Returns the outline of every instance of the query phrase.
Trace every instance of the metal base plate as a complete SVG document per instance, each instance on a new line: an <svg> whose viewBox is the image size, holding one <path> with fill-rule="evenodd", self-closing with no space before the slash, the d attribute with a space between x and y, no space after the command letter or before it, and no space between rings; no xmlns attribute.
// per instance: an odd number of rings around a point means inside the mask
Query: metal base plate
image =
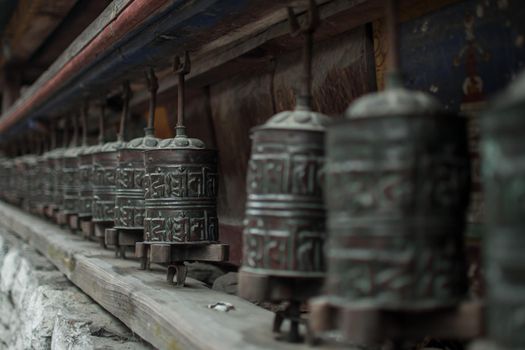
<svg viewBox="0 0 525 350"><path fill-rule="evenodd" d="M80 221L80 225L83 236L87 239L91 239L94 235L94 224L90 219L81 218Z"/></svg>
<svg viewBox="0 0 525 350"><path fill-rule="evenodd" d="M113 227L113 221L99 221L97 222L93 222L94 226L93 234L92 238L97 241L101 243L102 248L106 249L105 240L105 230Z"/></svg>
<svg viewBox="0 0 525 350"><path fill-rule="evenodd" d="M483 333L483 304L479 301L464 302L456 307L423 311L398 311L382 310L370 305L362 305L340 302L334 297L324 296L311 300L310 305L310 326L314 336L322 338L323 333L334 331L340 332L344 340L350 343L367 345L382 344L386 339L397 340L415 340L427 336L443 339L460 340L470 340L480 337Z"/></svg>
<svg viewBox="0 0 525 350"><path fill-rule="evenodd" d="M49 218L54 219L56 211L57 211L57 207L54 205L48 205L45 210L45 215Z"/></svg>
<svg viewBox="0 0 525 350"><path fill-rule="evenodd" d="M168 271L167 278L169 283L173 283L173 280L176 275L176 286L183 286L187 274L187 270L184 264L185 261L220 262L227 261L229 257L229 245L213 242L197 242L193 243L189 242L178 243L164 242L140 242L135 244L135 256L141 260L141 269L147 269L151 263L166 265L168 266Z"/></svg>
<svg viewBox="0 0 525 350"><path fill-rule="evenodd" d="M131 249L135 250L136 243L143 241L143 230L126 230L114 228L109 228L105 230L105 240L106 246L114 247L115 251L117 257L126 258L126 251Z"/></svg>
<svg viewBox="0 0 525 350"><path fill-rule="evenodd" d="M77 214L71 214L69 215L68 216L68 222L70 229L76 231L80 229L80 224L79 219Z"/></svg>

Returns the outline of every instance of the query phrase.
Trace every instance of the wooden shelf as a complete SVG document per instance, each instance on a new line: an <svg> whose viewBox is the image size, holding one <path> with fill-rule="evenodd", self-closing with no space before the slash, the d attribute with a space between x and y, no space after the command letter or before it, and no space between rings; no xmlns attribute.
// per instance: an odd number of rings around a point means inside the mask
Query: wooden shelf
<svg viewBox="0 0 525 350"><path fill-rule="evenodd" d="M271 330L274 314L238 297L210 290L198 281L188 278L186 287L178 288L167 284L165 269L153 265L153 271L142 271L138 269L139 261L115 259L113 251L101 249L97 243L85 241L81 236L73 235L61 229L56 225L38 217L34 216L6 203L0 202L0 221L8 228L44 255L77 286L109 312L119 319L134 332L159 349L307 349L306 345L294 345L275 341ZM226 313L213 310L206 306L221 301L233 304L236 309Z"/></svg>

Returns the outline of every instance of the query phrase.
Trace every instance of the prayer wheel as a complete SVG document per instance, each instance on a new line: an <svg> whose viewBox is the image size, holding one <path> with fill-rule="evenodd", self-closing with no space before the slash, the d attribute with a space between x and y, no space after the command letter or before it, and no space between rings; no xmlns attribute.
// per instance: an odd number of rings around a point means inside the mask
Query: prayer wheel
<svg viewBox="0 0 525 350"><path fill-rule="evenodd" d="M104 143L104 116L105 106L102 104L99 116L99 133L98 144L89 147L85 146L78 156L79 180L80 180L78 196L77 209L79 219L82 232L87 239L91 238L94 234L94 230L92 222L94 196L93 187L95 182L94 179L94 170L93 155L101 151L101 148ZM87 129L87 122L86 124L86 131Z"/></svg>
<svg viewBox="0 0 525 350"><path fill-rule="evenodd" d="M64 151L62 159L62 174L61 178L62 192L62 205L59 214L59 224L68 226L69 224L70 217L76 213L78 197L78 188L79 184L78 177L78 154L82 149L79 145L78 138L79 129L78 116L75 114L73 118L73 138L70 147Z"/></svg>
<svg viewBox="0 0 525 350"><path fill-rule="evenodd" d="M100 147L99 151L93 154L93 208L93 216L92 220L95 225L95 236L104 247L105 245L105 229L114 226L115 210L116 188L116 173L118 166L118 152L125 144L125 131L129 110L129 101L131 97L131 92L128 81L123 84L123 106L119 133L117 141L106 143Z"/></svg>
<svg viewBox="0 0 525 350"><path fill-rule="evenodd" d="M207 149L203 141L188 137L185 132L184 119L184 75L190 72L190 60L187 52L183 64L177 56L174 64L178 79L178 118L175 138L162 140L158 148L144 150L144 159L146 174L144 179L145 189L144 241L136 244L136 256L141 258L143 269L151 262L168 265L168 282L172 282L176 274L177 286L184 286L187 270L184 261L225 261L228 257L228 246L218 243L219 236L216 206L218 185L217 154L215 150Z"/></svg>
<svg viewBox="0 0 525 350"><path fill-rule="evenodd" d="M484 237L484 248L487 289L487 331L489 339L496 344L492 348L514 350L525 348L525 325L524 321L525 301L525 258L523 254L525 247L525 227L523 221L525 217L525 142L522 134L525 129L525 73L521 73L505 92L494 101L489 111L482 116L482 165L485 188L488 231Z"/></svg>
<svg viewBox="0 0 525 350"><path fill-rule="evenodd" d="M299 28L294 12L288 7L290 22L296 33L300 32L305 36L304 55L304 79L301 93L297 98L295 110L278 113L264 124L251 130L252 150L248 167L246 212L244 224L243 262L239 278L240 283L239 290L241 296L251 300L290 301L290 306L285 312L277 314L273 330L278 332L284 319L291 319L291 327L287 339L292 342L299 342L300 303L319 293L325 273L324 245L325 239L325 212L321 179L321 172L324 162L324 147L325 128L330 118L311 109L311 74L313 34L319 20L315 3L311 0L308 21L305 27Z"/></svg>
<svg viewBox="0 0 525 350"><path fill-rule="evenodd" d="M114 247L118 256L125 258L126 248L131 248L134 252L136 243L144 240L145 195L144 190L144 177L145 171L144 154L146 150L158 148L160 140L154 137L154 116L156 104L156 92L159 84L152 68L146 74L150 96L149 117L144 137L134 139L124 145L118 152L118 165L116 179L116 194L114 228L106 229L106 245Z"/></svg>
<svg viewBox="0 0 525 350"><path fill-rule="evenodd" d="M35 173L33 179L35 183L34 204L33 203L34 210L36 214L43 215L44 211L45 201L45 194L44 190L45 184L47 180L48 175L47 164L47 159L45 155L45 140L42 134L39 139L39 151L37 156L36 163Z"/></svg>
<svg viewBox="0 0 525 350"><path fill-rule="evenodd" d="M50 156L49 154L50 159L53 164L50 168L54 169L53 184L53 200L48 210L48 215L56 221L58 220L58 215L57 215L63 204L63 188L62 184L63 168L63 158L64 154L67 149L68 145L68 119L64 117L64 126L62 142L62 147L54 150Z"/></svg>
<svg viewBox="0 0 525 350"><path fill-rule="evenodd" d="M347 110L344 119L327 128L326 143L325 192L326 199L328 240L327 249L327 272L324 294L318 305L329 305L323 322L329 323L338 320L334 328L342 332L342 339L370 344L393 338L400 341L439 334L444 326L436 322L428 326L425 320L442 317L442 312L450 312L450 319L464 317L457 310L466 297L467 287L464 234L470 191L470 167L467 137L466 120L449 112L433 97L425 93L404 89L398 67L397 47L391 47L386 91L368 94L354 101ZM387 18L391 46L397 39L396 6L394 1L389 1ZM395 332L396 323L406 322L399 332ZM322 313L312 312L314 320L322 317ZM318 309L314 300L312 309Z"/></svg>

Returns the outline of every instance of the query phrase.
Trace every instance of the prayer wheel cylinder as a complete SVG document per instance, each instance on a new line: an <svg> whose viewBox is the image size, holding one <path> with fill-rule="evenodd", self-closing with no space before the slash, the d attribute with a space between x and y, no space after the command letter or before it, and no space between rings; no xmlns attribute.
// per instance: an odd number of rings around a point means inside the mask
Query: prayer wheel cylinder
<svg viewBox="0 0 525 350"><path fill-rule="evenodd" d="M144 177L145 173L144 152L149 149L157 148L159 144L160 140L151 135L135 139L127 143L118 153L118 162L116 185L116 190L115 229L132 230L144 231L145 204Z"/></svg>
<svg viewBox="0 0 525 350"><path fill-rule="evenodd" d="M490 339L503 348L508 349L525 349L525 257L523 253L525 249L525 141L524 137L525 123L525 73L522 73L500 97L495 100L489 111L482 116L482 166L486 195L487 231L484 240L486 278L487 284L487 332Z"/></svg>
<svg viewBox="0 0 525 350"><path fill-rule="evenodd" d="M469 195L469 163L465 119L445 112L434 98L421 92L412 92L400 87L396 87L360 98L350 106L346 113L346 119L332 125L327 131L326 184L327 223L329 235L327 254L328 266L326 293L334 298L336 304L365 304L381 309L400 311L422 311L454 306L465 297L467 282L463 234Z"/></svg>
<svg viewBox="0 0 525 350"><path fill-rule="evenodd" d="M113 223L115 214L116 182L116 172L118 165L118 150L126 144L121 141L115 141L103 145L99 151L93 154L93 216L93 222L98 223Z"/></svg>
<svg viewBox="0 0 525 350"><path fill-rule="evenodd" d="M145 204L144 237L146 242L171 242L175 243L214 242L218 241L218 221L216 209L216 201L218 187L217 154L215 150L206 149L204 143L200 140L183 136L161 141L158 149L145 150L144 155L144 161L146 169L145 184Z"/></svg>
<svg viewBox="0 0 525 350"><path fill-rule="evenodd" d="M84 148L78 155L78 171L79 181L78 192L77 211L79 218L85 218L93 216L93 207L94 195L93 191L94 181L94 172L93 155L100 151L100 145L93 146Z"/></svg>
<svg viewBox="0 0 525 350"><path fill-rule="evenodd" d="M73 214L77 213L79 195L79 188L80 184L79 177L79 170L78 157L84 148L80 147L73 147L65 151L62 160L62 176L61 180L63 201L62 210L64 214Z"/></svg>
<svg viewBox="0 0 525 350"><path fill-rule="evenodd" d="M248 297L259 291L251 291L252 279L256 279L260 276L276 276L291 280L298 279L302 280L323 278L325 273L324 247L325 237L325 212L322 193L322 169L324 162L324 130L330 118L306 108L300 103L295 110L280 113L271 118L267 123L252 130L252 151L248 167L246 212L244 224L244 237L242 275L249 279L241 278L240 294Z"/></svg>

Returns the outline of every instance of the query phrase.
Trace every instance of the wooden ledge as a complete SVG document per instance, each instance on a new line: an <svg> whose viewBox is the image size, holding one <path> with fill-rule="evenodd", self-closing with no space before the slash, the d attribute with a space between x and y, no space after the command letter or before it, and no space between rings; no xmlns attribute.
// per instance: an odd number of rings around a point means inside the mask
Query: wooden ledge
<svg viewBox="0 0 525 350"><path fill-rule="evenodd" d="M0 222L43 254L76 285L109 312L118 318L134 332L159 349L308 349L307 344L295 345L275 341L271 330L274 314L243 299L208 289L198 281L188 278L184 288L178 288L166 284L165 280L166 270L159 266L152 266L152 271L140 271L138 261L116 259L113 251L101 249L97 243L84 240L81 235L73 235L45 220L29 214L11 205L0 202ZM227 302L233 304L236 309L226 313L212 310L207 306L219 302ZM326 349L324 346L315 349Z"/></svg>

